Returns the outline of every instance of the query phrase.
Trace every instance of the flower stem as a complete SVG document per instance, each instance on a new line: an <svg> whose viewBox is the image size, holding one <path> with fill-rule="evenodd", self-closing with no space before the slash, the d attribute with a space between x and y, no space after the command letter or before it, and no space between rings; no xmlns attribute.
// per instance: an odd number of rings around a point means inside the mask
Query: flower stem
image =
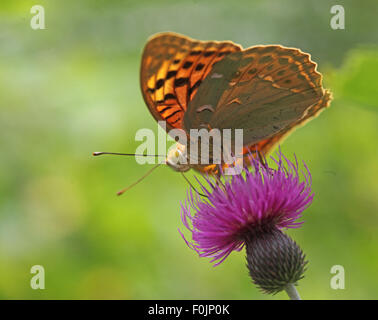
<svg viewBox="0 0 378 320"><path fill-rule="evenodd" d="M295 284L289 283L285 288L285 290L291 300L301 300L301 299L297 290L294 285Z"/></svg>

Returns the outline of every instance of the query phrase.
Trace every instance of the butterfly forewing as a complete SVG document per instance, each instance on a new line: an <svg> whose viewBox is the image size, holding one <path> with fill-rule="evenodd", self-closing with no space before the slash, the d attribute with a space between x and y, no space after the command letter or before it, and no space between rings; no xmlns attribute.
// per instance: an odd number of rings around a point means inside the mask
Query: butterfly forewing
<svg viewBox="0 0 378 320"><path fill-rule="evenodd" d="M182 128L182 120L187 108L189 102L195 95L202 82L212 69L213 65L224 58L229 54L241 50L240 46L236 45L231 42L198 41L173 33L162 33L151 38L148 42L143 53L141 67L141 87L146 104L156 120L165 120L167 123L167 130L174 128Z"/></svg>

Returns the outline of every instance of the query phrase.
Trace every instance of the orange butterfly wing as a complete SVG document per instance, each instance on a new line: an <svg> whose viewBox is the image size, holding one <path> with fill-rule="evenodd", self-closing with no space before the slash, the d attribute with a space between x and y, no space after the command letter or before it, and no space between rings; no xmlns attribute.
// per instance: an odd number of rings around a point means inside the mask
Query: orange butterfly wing
<svg viewBox="0 0 378 320"><path fill-rule="evenodd" d="M316 63L310 60L310 55L294 48L287 48L277 45L256 46L231 54L214 66L208 77L203 81L198 93L190 103L184 119L184 124L187 130L194 128L243 129L244 155L258 151L267 154L294 129L316 116L329 105L331 98L330 92L322 88L322 75L316 71ZM215 166L204 166L203 171L213 171Z"/></svg>
<svg viewBox="0 0 378 320"><path fill-rule="evenodd" d="M209 41L198 41L173 33L160 33L149 39L143 51L140 75L141 87L144 99L151 113L157 121L166 121L168 131L174 128L183 128L183 117L189 102L195 95L201 83L211 70L214 64L219 61L232 52L240 51L241 47L228 41L221 42Z"/></svg>
<svg viewBox="0 0 378 320"><path fill-rule="evenodd" d="M243 153L247 158L250 153L254 154L257 151L263 154L267 155L294 130L304 125L313 118L317 117L323 110L329 106L332 98L332 94L326 89L324 96L319 100L319 102L309 108L306 114L300 119L284 130L273 136L269 138L243 148Z"/></svg>

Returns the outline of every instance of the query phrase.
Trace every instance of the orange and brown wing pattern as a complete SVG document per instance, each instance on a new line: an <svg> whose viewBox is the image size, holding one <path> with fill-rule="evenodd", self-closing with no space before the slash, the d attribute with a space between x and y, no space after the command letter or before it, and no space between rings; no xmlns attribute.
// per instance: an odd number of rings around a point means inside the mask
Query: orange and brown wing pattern
<svg viewBox="0 0 378 320"><path fill-rule="evenodd" d="M265 139L253 144L244 146L243 149L243 165L249 166L251 164L249 156L258 157L258 153L263 156L268 156L280 142L281 144L285 138L296 129L304 125L309 121L318 116L325 108L329 107L330 103L332 99L332 95L329 90L325 90L325 93L319 102L309 108L303 117L281 132L272 136L272 137ZM202 173L213 175L215 175L219 173L218 165L212 164L208 165L203 166L199 165L193 168ZM222 165L223 171L226 166L225 164Z"/></svg>
<svg viewBox="0 0 378 320"><path fill-rule="evenodd" d="M258 46L228 55L213 67L208 77L203 81L198 93L189 104L189 108L185 116L184 122L187 129L197 128L238 129L243 129L244 145L250 146L289 130L304 118L315 105L325 106L319 102L328 97L322 86L322 75L316 71L316 64L310 60L310 55L299 50L275 45L269 46Z"/></svg>
<svg viewBox="0 0 378 320"><path fill-rule="evenodd" d="M199 41L173 33L162 33L154 36L148 41L144 49L141 66L141 85L143 96L148 107L154 117L157 121L164 120L167 122L167 130L174 128L182 128L182 121L189 102L194 96L203 80L211 70L214 64L221 60L229 54L241 50L240 46L236 45L231 42Z"/></svg>
<svg viewBox="0 0 378 320"><path fill-rule="evenodd" d="M266 154L295 128L303 124L318 114L328 106L331 99L330 93L322 88L322 75L316 71L316 63L310 60L310 55L294 48L287 48L277 45L257 46L228 55L213 67L208 77L203 81L198 93L190 102L184 120L184 124L187 130L194 128L243 129L244 154L256 151ZM200 171L212 168L205 166Z"/></svg>
<svg viewBox="0 0 378 320"><path fill-rule="evenodd" d="M270 154L273 149L280 143L282 143L285 138L296 129L306 124L307 122L316 117L326 108L329 107L332 98L332 94L327 90L325 90L325 94L319 102L308 109L305 115L291 126L279 133L267 139L263 140L259 142L243 148L243 155L246 155L245 161L250 154L256 156L256 152L260 152L261 154L266 155ZM246 160L245 163L249 163Z"/></svg>
<svg viewBox="0 0 378 320"><path fill-rule="evenodd" d="M257 151L263 154L267 155L292 132L297 128L304 125L309 121L319 115L323 110L329 106L332 98L331 92L322 88L322 77L320 73L316 71L317 64L310 60L310 55L301 51L298 49L286 48L279 46L271 46L267 47L259 46L256 51L263 51L269 48L272 50L272 56L262 56L259 61L266 60L261 65L256 72L259 77L272 82L272 86L286 88L291 92L290 96L301 97L306 101L310 101L315 98L315 103L308 106L304 111L302 117L285 127L280 131L267 138L244 148L243 153L247 156L250 152L254 153ZM241 81L248 81L248 76L243 75ZM274 63L268 63L271 57L273 58Z"/></svg>
<svg viewBox="0 0 378 320"><path fill-rule="evenodd" d="M277 45L270 45L266 46L255 46L228 57L230 60L238 62L238 67L236 72L231 75L229 86L222 95L218 103L220 112L222 106L224 109L237 99L242 103L247 104L253 102L257 104L258 102L277 101L279 95L272 95L272 89L268 87L264 92L258 91L251 92L251 84L258 82L270 84L272 88L285 89L277 92L285 95L307 94L312 97L321 98L324 94L321 74L316 71L316 63L310 60L310 55L294 48L288 48Z"/></svg>

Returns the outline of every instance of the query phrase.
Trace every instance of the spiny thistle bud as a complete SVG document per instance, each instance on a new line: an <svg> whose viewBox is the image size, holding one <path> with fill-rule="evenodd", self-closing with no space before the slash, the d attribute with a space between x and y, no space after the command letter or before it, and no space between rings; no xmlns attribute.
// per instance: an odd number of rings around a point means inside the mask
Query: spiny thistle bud
<svg viewBox="0 0 378 320"><path fill-rule="evenodd" d="M251 277L254 284L261 289L264 293L275 294L285 289L288 284L296 284L303 276L307 262L303 253L299 246L287 235L276 228L257 230L249 234L245 238L247 265Z"/></svg>

